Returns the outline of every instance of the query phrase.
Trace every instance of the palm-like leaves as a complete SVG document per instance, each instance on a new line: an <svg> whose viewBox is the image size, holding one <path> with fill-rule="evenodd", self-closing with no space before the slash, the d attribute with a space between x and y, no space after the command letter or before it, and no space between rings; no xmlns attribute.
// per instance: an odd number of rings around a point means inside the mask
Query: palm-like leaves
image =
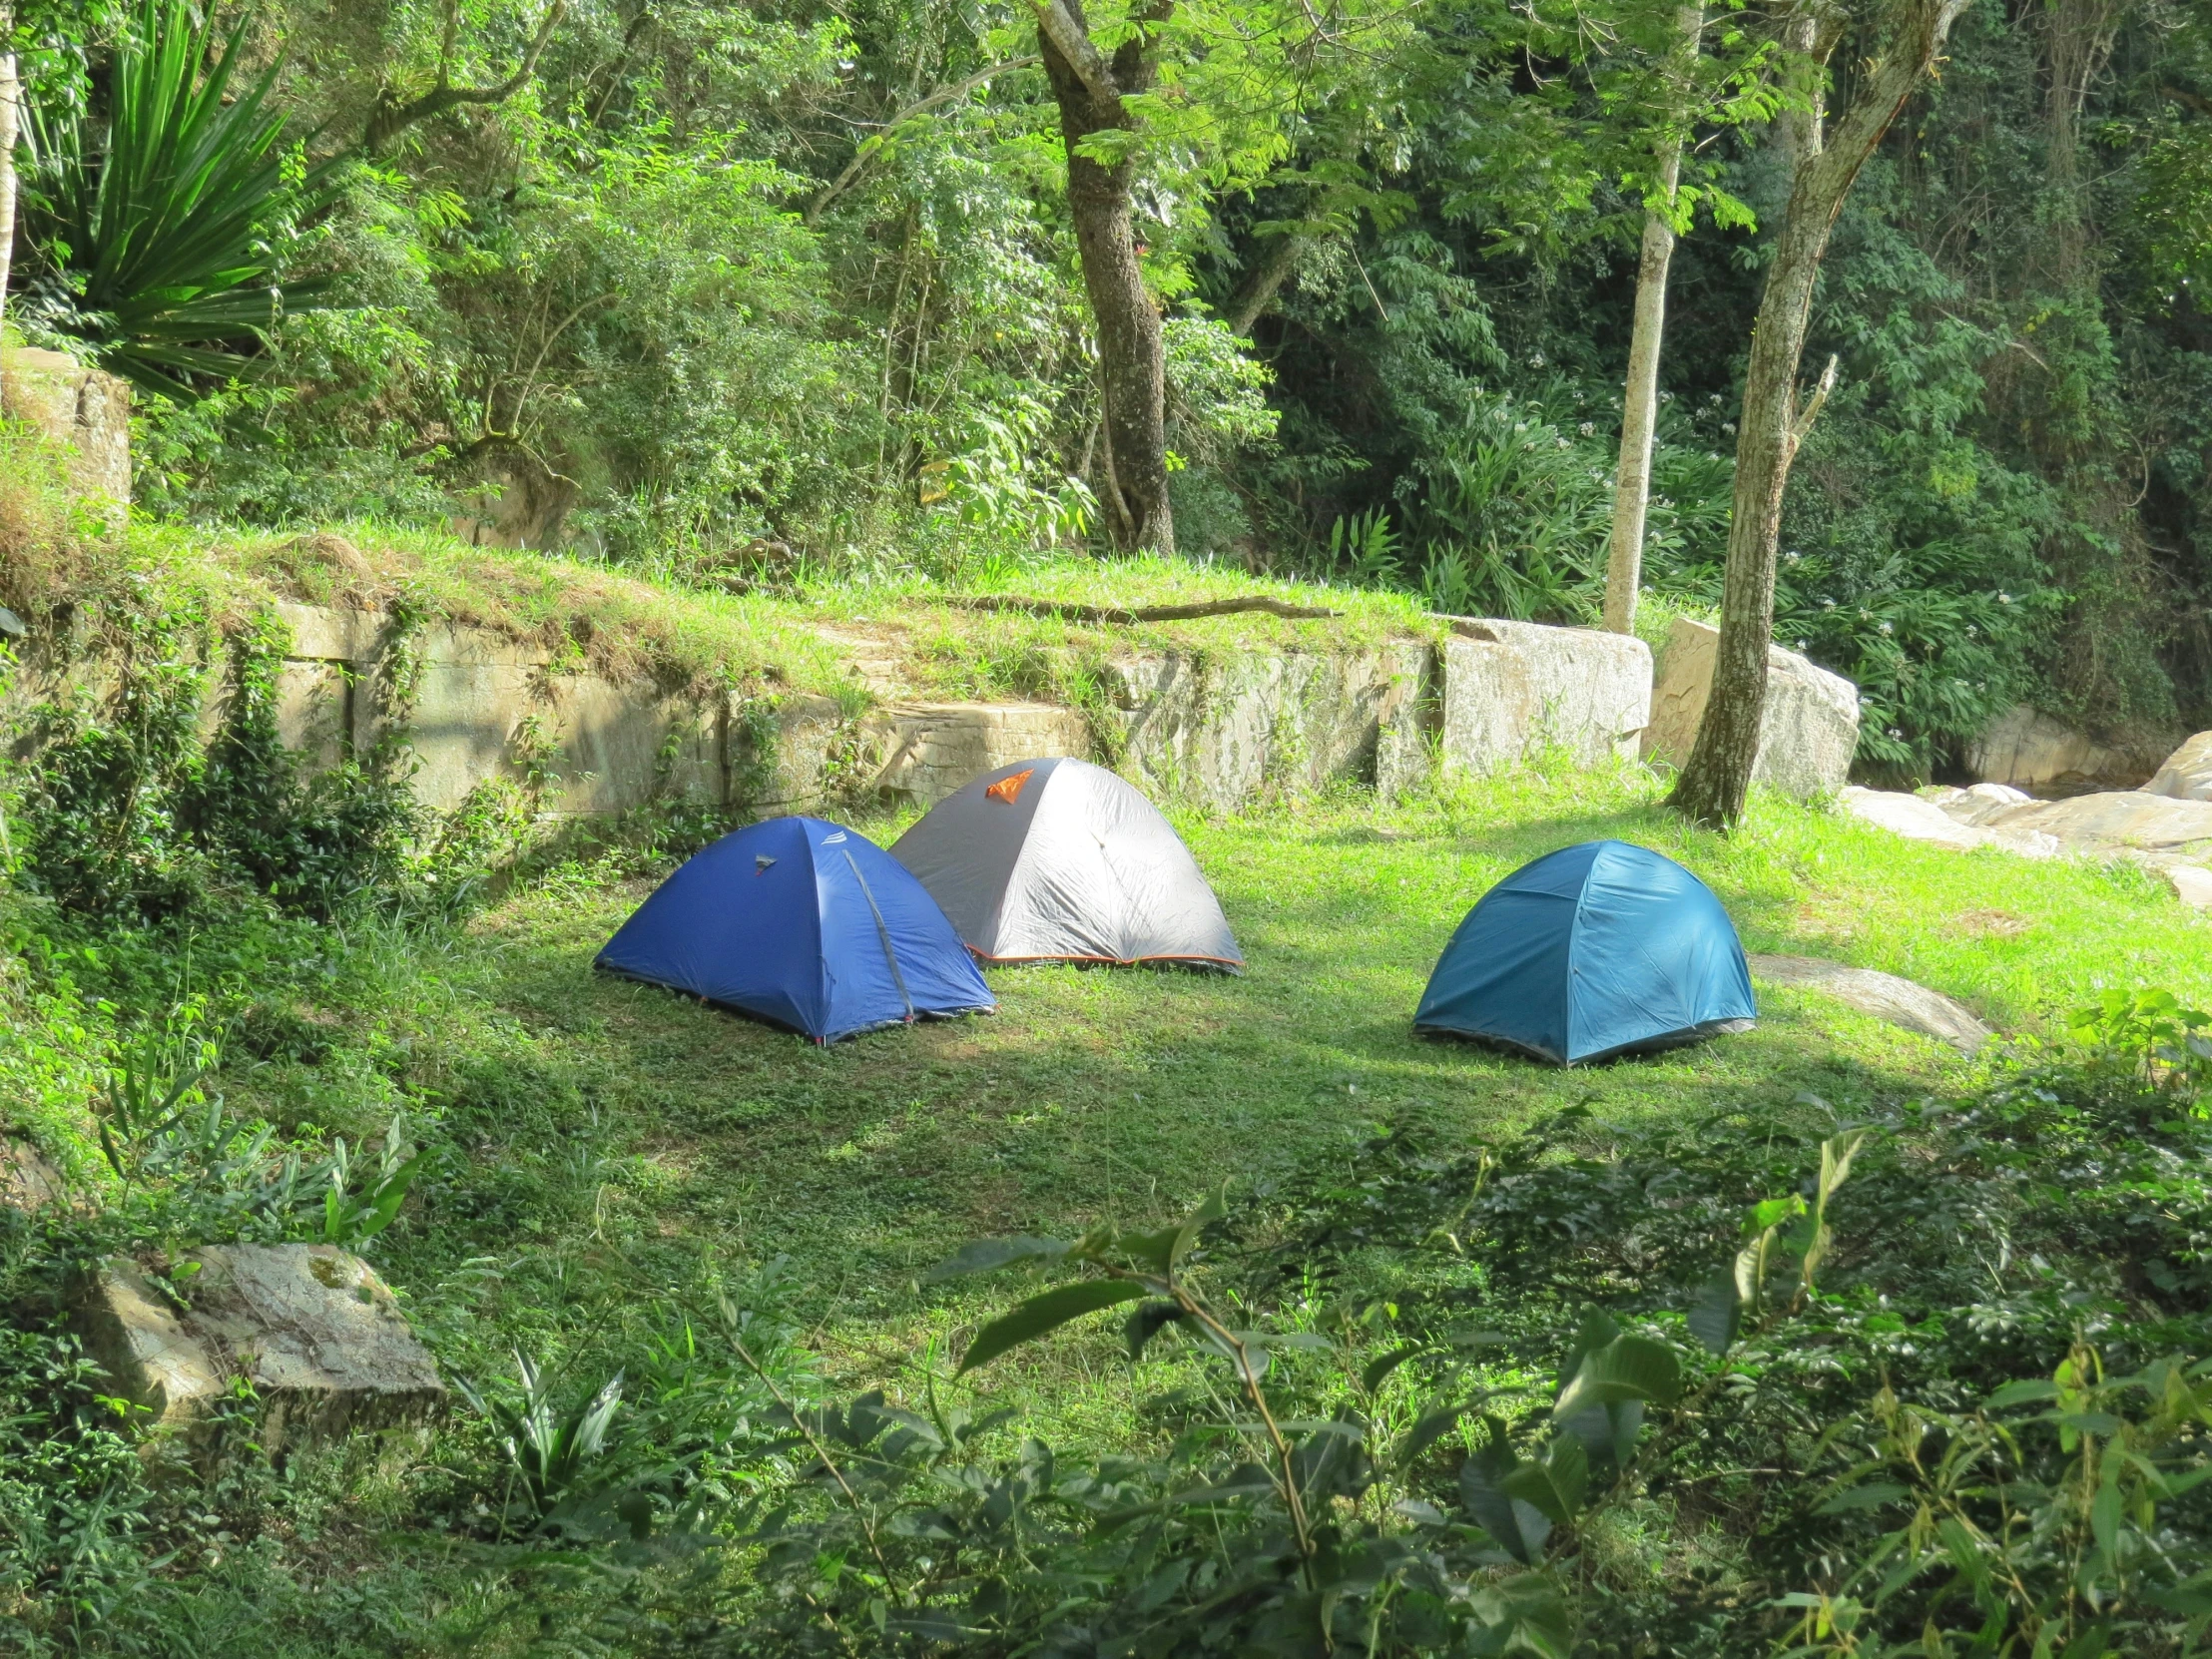
<svg viewBox="0 0 2212 1659"><path fill-rule="evenodd" d="M197 21L188 0L143 0L133 28L116 50L106 122L80 112L30 113L24 223L28 239L60 286L33 299L30 309L56 330L84 338L104 365L171 396L191 395L189 376L231 376L247 366L239 344L262 335L283 311L315 304L320 283L282 281L275 243L291 222L328 199L329 164L288 179L281 118L266 109L277 75L274 66L245 93L232 94L251 14L232 28L211 71L201 75L215 41L212 21Z"/></svg>

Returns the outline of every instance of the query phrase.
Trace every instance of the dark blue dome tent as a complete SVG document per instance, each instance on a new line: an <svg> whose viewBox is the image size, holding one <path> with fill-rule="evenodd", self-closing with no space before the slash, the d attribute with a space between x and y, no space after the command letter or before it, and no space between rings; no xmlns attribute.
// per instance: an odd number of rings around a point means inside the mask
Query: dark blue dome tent
<svg viewBox="0 0 2212 1659"><path fill-rule="evenodd" d="M1691 872L1658 852L1614 839L1569 846L1531 862L1494 886L1466 916L1439 958L1414 1017L1415 1031L1469 1037L1567 1066L1675 1046L1753 1025L1757 1015L1746 960L1732 923L1716 896Z"/></svg>
<svg viewBox="0 0 2212 1659"><path fill-rule="evenodd" d="M991 1009L996 1003L959 936L929 894L896 860L857 832L819 819L783 816L727 834L688 860L642 904L599 954L596 966L693 994L828 1042L880 1026Z"/></svg>

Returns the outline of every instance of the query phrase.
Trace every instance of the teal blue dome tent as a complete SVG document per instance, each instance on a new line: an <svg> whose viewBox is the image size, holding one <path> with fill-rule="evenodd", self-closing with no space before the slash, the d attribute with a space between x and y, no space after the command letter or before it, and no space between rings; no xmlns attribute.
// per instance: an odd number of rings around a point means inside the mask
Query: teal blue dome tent
<svg viewBox="0 0 2212 1659"><path fill-rule="evenodd" d="M1414 1018L1415 1031L1472 1038L1565 1066L1670 1047L1749 1027L1757 1016L1746 960L1731 920L1715 895L1694 874L1660 853L1615 839L1570 846L1533 861L1495 885L1462 920L1431 975Z"/></svg>

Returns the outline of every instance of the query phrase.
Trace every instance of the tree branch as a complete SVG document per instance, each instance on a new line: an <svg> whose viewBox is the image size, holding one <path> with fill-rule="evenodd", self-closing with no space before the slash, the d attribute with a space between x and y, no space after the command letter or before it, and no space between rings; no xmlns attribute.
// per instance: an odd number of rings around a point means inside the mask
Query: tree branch
<svg viewBox="0 0 2212 1659"><path fill-rule="evenodd" d="M531 77L542 53L567 9L568 0L552 0L515 72L503 82L481 87L454 87L449 80L450 53L456 29L456 8L449 4L436 81L430 91L404 104L394 102L387 93L381 94L361 141L361 150L372 155L405 128L460 106L471 105L496 105L516 93Z"/></svg>
<svg viewBox="0 0 2212 1659"><path fill-rule="evenodd" d="M1247 337L1257 319L1272 303L1284 283L1297 269L1314 240L1308 235L1293 232L1277 237L1260 264L1254 267L1227 305L1224 316L1233 332Z"/></svg>
<svg viewBox="0 0 2212 1659"><path fill-rule="evenodd" d="M1054 47L1086 90L1102 105L1117 105L1122 95L1108 61L1067 7L1066 0L1049 0L1035 7L1040 34Z"/></svg>
<svg viewBox="0 0 2212 1659"><path fill-rule="evenodd" d="M1257 612L1295 620L1307 620L1337 617L1344 613L1332 609L1297 606L1271 597L1249 596L1199 603L1155 606L1131 609L1015 597L985 596L945 600L958 608L989 612L1011 612L1058 617L1077 622L1125 624L1194 619L1224 615Z"/></svg>
<svg viewBox="0 0 2212 1659"><path fill-rule="evenodd" d="M1832 353L1813 396L1793 423L1792 434L1793 446L1802 444L1823 406L1831 394L1837 381L1839 366L1839 357Z"/></svg>
<svg viewBox="0 0 2212 1659"><path fill-rule="evenodd" d="M1033 54L987 67L953 85L940 89L913 103L883 124L878 134L862 142L840 174L815 197L803 214L803 222L810 227L816 224L822 213L855 181L878 152L886 136L907 121L943 103L955 101L999 75L1039 64L1042 57Z"/></svg>

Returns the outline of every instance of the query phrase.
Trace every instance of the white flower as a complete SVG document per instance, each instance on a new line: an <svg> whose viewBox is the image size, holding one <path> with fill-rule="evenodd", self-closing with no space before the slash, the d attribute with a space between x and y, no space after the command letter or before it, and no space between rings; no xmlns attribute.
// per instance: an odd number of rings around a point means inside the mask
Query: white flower
<svg viewBox="0 0 2212 1659"><path fill-rule="evenodd" d="M1902 740L1904 736L1901 729L1894 727L1888 728L1888 736L1895 740Z"/></svg>
<svg viewBox="0 0 2212 1659"><path fill-rule="evenodd" d="M1892 622L1885 620L1879 624L1879 632L1885 635L1890 635L1894 633L1894 626Z"/></svg>
<svg viewBox="0 0 2212 1659"><path fill-rule="evenodd" d="M1722 426L1722 430L1726 435L1733 436L1737 434L1737 425L1733 422L1724 422Z"/></svg>
<svg viewBox="0 0 2212 1659"><path fill-rule="evenodd" d="M1555 439L1555 448L1562 451L1567 450L1570 446L1569 440L1562 436Z"/></svg>
<svg viewBox="0 0 2212 1659"><path fill-rule="evenodd" d="M1719 393L1709 394L1707 401L1709 405L1717 406L1722 402L1722 398Z"/></svg>
<svg viewBox="0 0 2212 1659"><path fill-rule="evenodd" d="M1582 436L1587 437L1592 436L1595 431L1595 422L1585 421L1580 423L1578 430Z"/></svg>
<svg viewBox="0 0 2212 1659"><path fill-rule="evenodd" d="M1999 603L2008 605L2011 601L2011 596L2007 593L1999 591L1998 599Z"/></svg>
<svg viewBox="0 0 2212 1659"><path fill-rule="evenodd" d="M1821 605L1822 609L1827 610L1833 610L1836 606L1836 601L1830 597L1822 600Z"/></svg>
<svg viewBox="0 0 2212 1659"><path fill-rule="evenodd" d="M1674 394L1670 391L1661 390L1657 395L1657 400L1661 403L1668 403L1673 400Z"/></svg>
<svg viewBox="0 0 2212 1659"><path fill-rule="evenodd" d="M1803 653L1809 650L1809 641L1802 639L1795 642L1795 647L1798 652Z"/></svg>
<svg viewBox="0 0 2212 1659"><path fill-rule="evenodd" d="M1707 457L1709 461L1716 461L1720 458L1717 452L1711 451L1707 451Z"/></svg>
<svg viewBox="0 0 2212 1659"><path fill-rule="evenodd" d="M1545 364L1545 356L1540 352L1533 353L1529 359L1531 367L1542 368Z"/></svg>
<svg viewBox="0 0 2212 1659"><path fill-rule="evenodd" d="M1790 550L1784 555L1786 562L1795 563L1800 561L1802 557L1801 551L1796 550Z"/></svg>

